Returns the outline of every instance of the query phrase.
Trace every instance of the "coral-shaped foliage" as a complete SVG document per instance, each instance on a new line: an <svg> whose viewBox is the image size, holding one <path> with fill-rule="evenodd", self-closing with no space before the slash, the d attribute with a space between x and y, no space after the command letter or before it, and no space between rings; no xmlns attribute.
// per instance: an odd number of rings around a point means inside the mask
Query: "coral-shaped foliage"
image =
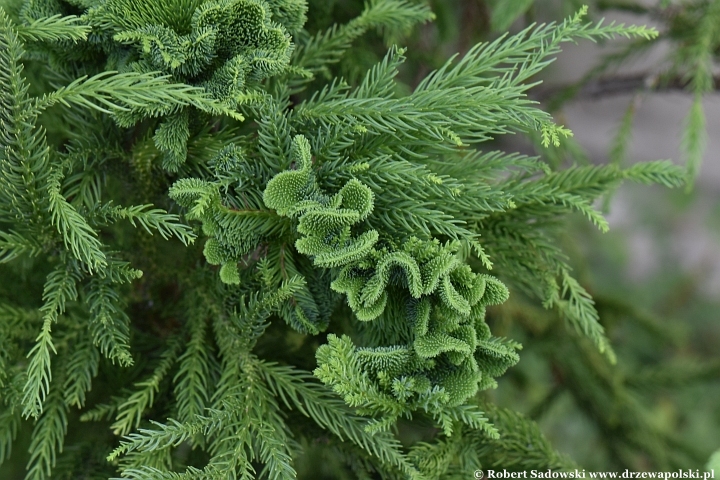
<svg viewBox="0 0 720 480"><path fill-rule="evenodd" d="M373 192L357 180L351 179L334 196L325 195L317 187L312 169L310 146L304 136L295 136L291 155L297 169L280 173L269 182L264 193L265 204L279 214L298 219L297 232L302 236L294 243L299 252L311 256L316 266L330 268L335 272L331 288L345 295L349 305L359 320L367 322L383 316L389 303L405 306L406 344L357 349L347 337L332 337L328 344L320 347L317 354L319 366L315 374L345 397L349 404L362 407L364 413L389 415L387 422L418 407L437 414L443 406L458 406L480 389L494 385L493 378L518 361L516 344L492 338L484 319L486 306L504 302L509 294L506 287L492 276L475 273L456 256L460 245L454 241L443 245L436 239L423 240L413 237L398 246L389 239L382 239L376 230L361 227L373 210Z"/></svg>
<svg viewBox="0 0 720 480"><path fill-rule="evenodd" d="M270 5L262 0L231 0L195 1L191 9L179 9L171 2L159 2L151 4L133 0L110 0L88 11L87 18L91 25L109 27L116 32L112 39L132 47L126 54L131 55L134 50L139 56L137 68L149 67L166 73L177 74L190 78L199 77L212 78L215 71L231 62L243 65L242 70L243 75L259 80L280 72L287 66L292 47L287 31L282 25L272 21L272 14L277 12L283 22L295 30L304 20L305 7L304 2L293 2L286 8L280 5Z"/></svg>
<svg viewBox="0 0 720 480"><path fill-rule="evenodd" d="M255 0L229 0L193 1L185 8L180 9L170 1L148 2L136 0L109 0L89 10L84 18L95 28L114 32L113 37L103 39L102 48L111 51L108 67L147 73L160 71L184 83L201 87L213 98L229 108L234 109L251 97L247 91L264 79L283 72L288 66L293 47L288 31L297 31L305 21L306 3L301 0L290 2ZM172 111L161 123L155 134L155 144L165 155L164 167L176 171L185 160L189 133L188 111ZM133 124L142 118L133 111L118 115L123 124Z"/></svg>
<svg viewBox="0 0 720 480"><path fill-rule="evenodd" d="M254 279L247 276L247 272L244 268L245 278L241 274L238 265L246 267L263 255L281 265L278 278L268 278L266 282L279 284L280 280L295 276L305 279L305 285L299 288L292 301L282 307L279 313L293 328L304 333L316 334L327 328L334 295L331 291L329 275L311 266L308 261L280 241L293 235L290 221L269 209L247 204L240 209L223 205L219 184L194 178L177 180L170 190L170 196L188 210L188 218L200 220L203 226L203 233L208 237L203 252L208 264L220 266L220 278L226 284L250 286ZM237 175L250 164L239 147L231 144L221 150L210 163L215 166L216 175L231 174Z"/></svg>

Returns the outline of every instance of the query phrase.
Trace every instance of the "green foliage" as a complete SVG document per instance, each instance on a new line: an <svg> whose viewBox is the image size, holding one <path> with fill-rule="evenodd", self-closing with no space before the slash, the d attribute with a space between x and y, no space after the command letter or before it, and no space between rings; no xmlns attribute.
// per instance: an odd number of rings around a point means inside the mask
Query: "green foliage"
<svg viewBox="0 0 720 480"><path fill-rule="evenodd" d="M535 78L569 40L656 36L651 28L584 23L585 9L560 24L539 25L471 47L462 58L452 57L412 88L401 81L406 50L394 46L356 82L337 76L338 64L359 37L373 30L393 41L434 17L427 5L403 0L370 0L355 18L319 31L307 31L308 6L303 0L6 0L0 10L0 174L4 188L0 189L0 461L7 459L18 430L31 431L27 479L94 477L158 479L297 478L304 445L322 444L344 462L343 472L362 478L457 478L486 465L571 469L574 464L553 450L536 425L519 414L477 401L519 358L520 343L492 333L486 315L514 294L525 294L557 313L610 359L614 356L591 297L575 278L559 243L565 218L578 211L603 231L608 225L592 204L625 180L679 187L685 172L668 162L552 169L540 159L483 148L483 143L508 133L530 133L545 147L562 145L572 133L527 98ZM398 431L403 422L433 427L430 437L404 445Z"/></svg>
<svg viewBox="0 0 720 480"><path fill-rule="evenodd" d="M692 102L683 125L681 146L686 162L686 185L689 192L698 174L704 154L707 134L705 115L703 109L703 98L717 89L717 75L715 70L720 53L720 3L716 0L705 0L681 2L661 1L646 3L632 1L600 0L598 4L599 9L606 12L614 11L637 16L651 16L658 21L659 33L657 40L670 46L658 62L643 73L643 82L639 85L634 85L626 92L634 94L615 142L611 155L616 159L622 151L622 145L627 142L633 113L640 98L647 92L681 88L692 95ZM589 71L580 82L557 96L553 109L561 102L571 98L581 85L602 77L617 67L634 59L638 54L649 50L660 43L640 40L629 44L606 55L602 62Z"/></svg>
<svg viewBox="0 0 720 480"><path fill-rule="evenodd" d="M708 471L717 471L720 467L720 451L716 451L711 457L708 462L706 469Z"/></svg>

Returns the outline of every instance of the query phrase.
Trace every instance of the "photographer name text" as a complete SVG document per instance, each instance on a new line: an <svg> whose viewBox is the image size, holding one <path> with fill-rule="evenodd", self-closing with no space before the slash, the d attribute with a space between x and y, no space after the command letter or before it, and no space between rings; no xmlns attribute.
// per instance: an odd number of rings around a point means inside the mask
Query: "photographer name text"
<svg viewBox="0 0 720 480"><path fill-rule="evenodd" d="M708 480L715 479L715 474L714 470L709 471L691 470L692 469L660 472L634 472L627 470L623 472L598 472L582 470L566 471L540 470L517 471L499 470L488 470L483 471L485 479L525 479L529 478L548 479L659 479L663 480L678 479L697 479Z"/></svg>

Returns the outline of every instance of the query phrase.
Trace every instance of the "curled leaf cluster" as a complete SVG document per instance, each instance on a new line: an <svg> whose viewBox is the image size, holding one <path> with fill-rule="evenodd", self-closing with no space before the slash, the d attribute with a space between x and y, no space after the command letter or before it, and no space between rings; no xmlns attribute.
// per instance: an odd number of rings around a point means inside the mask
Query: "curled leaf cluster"
<svg viewBox="0 0 720 480"><path fill-rule="evenodd" d="M364 412L397 414L420 407L432 412L441 406L459 406L480 389L494 386L494 378L518 361L517 344L493 338L484 320L486 306L504 302L508 296L508 289L492 276L476 273L457 258L458 241L441 245L437 239L423 240L413 237L396 247L391 240L383 240L375 229L356 233L373 210L373 192L358 180L352 178L333 196L324 195L317 186L313 172L310 145L302 135L293 139L292 156L296 169L280 173L270 180L264 193L265 204L279 214L297 219L297 231L300 237L294 244L298 252L310 256L316 266L333 269L336 273L330 288L345 295L348 303L358 320L368 322L381 318L387 311L404 310L405 325L400 336L404 343L363 348L354 348L348 337L339 338L332 335L329 344L319 347L317 376L344 396L348 404L365 405ZM359 377L373 385L370 390Z"/></svg>
<svg viewBox="0 0 720 480"><path fill-rule="evenodd" d="M93 28L102 33L100 47L111 52L108 58L108 69L146 73L159 72L183 83L201 88L211 98L233 110L252 97L253 88L266 78L283 73L287 68L294 48L290 34L298 30L305 22L307 6L304 1L283 2L276 0L194 0L189 8L178 9L173 1L147 2L140 0L109 0L89 9L83 17ZM177 170L187 156L187 142L192 130L188 108L180 108L166 113L155 131L154 142L165 158L164 166L170 170ZM116 114L119 123L130 126L143 118L137 110Z"/></svg>

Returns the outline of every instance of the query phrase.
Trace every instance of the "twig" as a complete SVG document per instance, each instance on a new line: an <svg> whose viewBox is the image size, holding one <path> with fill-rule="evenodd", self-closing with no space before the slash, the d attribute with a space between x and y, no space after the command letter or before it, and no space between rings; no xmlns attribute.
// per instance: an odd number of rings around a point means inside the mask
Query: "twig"
<svg viewBox="0 0 720 480"><path fill-rule="evenodd" d="M576 84L542 87L533 90L530 94L531 99L543 102L547 101L560 94L565 94L573 89L577 89L572 96L578 98L593 99L615 95L635 93L639 91L667 92L685 89L690 82L684 78L680 76L664 78L656 74L641 73L630 75L623 75L601 78L590 81L581 86ZM714 80L715 90L720 89L720 75L715 75Z"/></svg>

